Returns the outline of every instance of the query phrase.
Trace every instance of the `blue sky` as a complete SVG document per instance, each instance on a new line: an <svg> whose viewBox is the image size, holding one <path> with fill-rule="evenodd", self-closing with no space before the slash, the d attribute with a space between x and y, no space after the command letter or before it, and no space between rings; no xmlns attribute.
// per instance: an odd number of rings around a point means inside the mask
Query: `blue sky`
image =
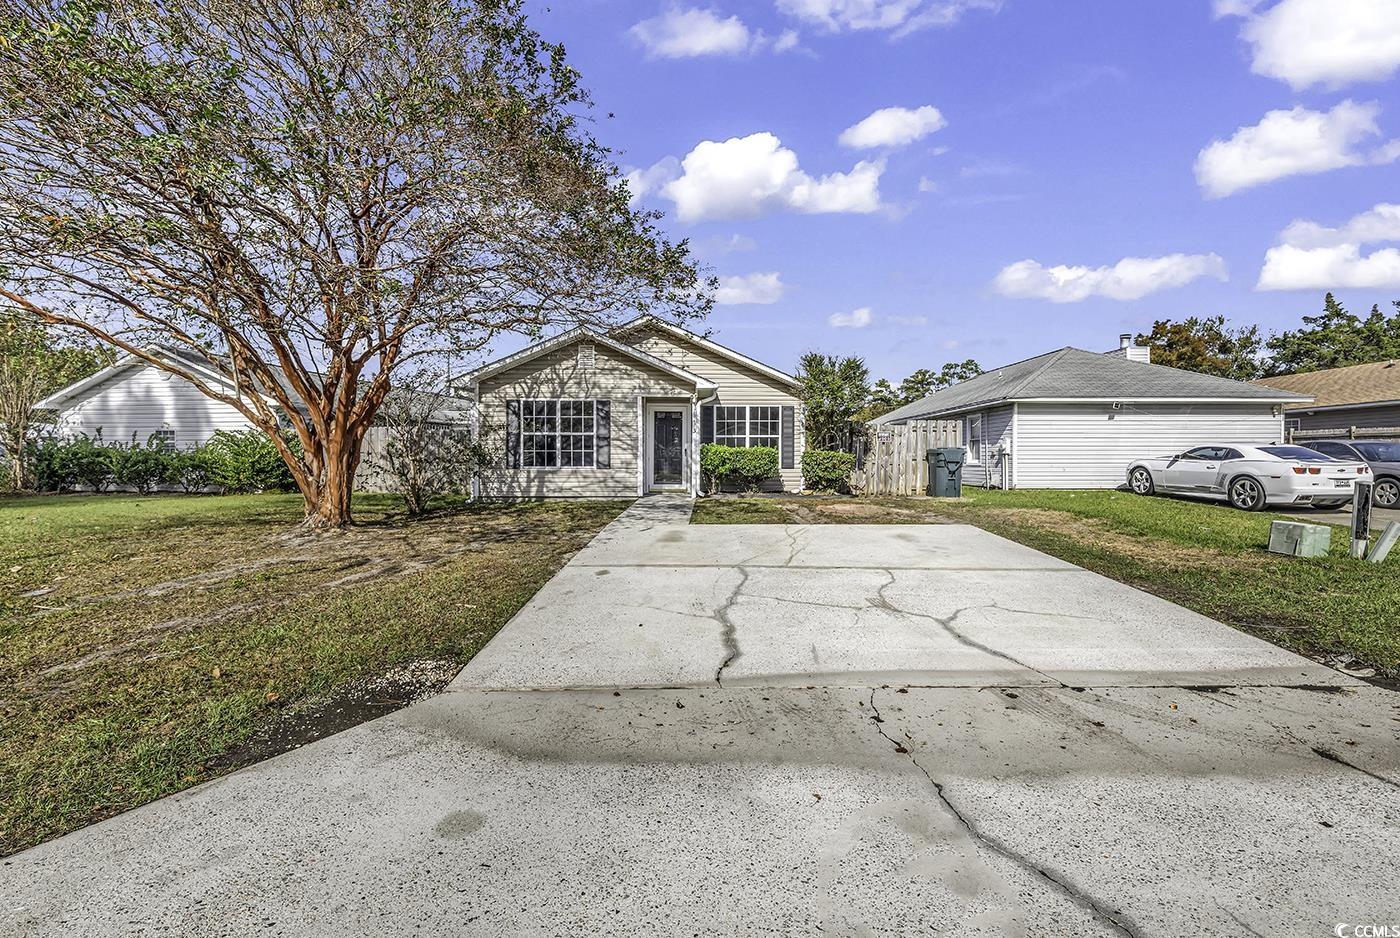
<svg viewBox="0 0 1400 938"><path fill-rule="evenodd" d="M786 369L808 350L862 355L875 375L899 379L913 370L971 356L989 368L1063 345L1110 349L1121 332L1146 330L1154 319L1219 314L1277 331L1318 310L1328 288L1356 311L1400 297L1400 6L1395 0L718 0L711 4L652 0L560 0L534 8L533 22L547 37L563 41L596 99L599 138L617 150L645 205L667 212L666 227L727 283L709 323L719 340Z"/></svg>

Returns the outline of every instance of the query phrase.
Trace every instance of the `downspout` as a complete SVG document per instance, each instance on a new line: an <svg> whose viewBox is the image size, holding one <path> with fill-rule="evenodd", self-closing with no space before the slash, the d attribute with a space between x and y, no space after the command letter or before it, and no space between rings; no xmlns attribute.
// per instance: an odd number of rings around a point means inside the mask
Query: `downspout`
<svg viewBox="0 0 1400 938"><path fill-rule="evenodd" d="M480 446L481 405L480 398L480 388L479 383L474 383L472 387L472 441L474 445ZM471 500L476 501L480 499L480 482L481 468L479 464L472 473L471 490Z"/></svg>
<svg viewBox="0 0 1400 938"><path fill-rule="evenodd" d="M699 398L697 392L694 405L694 415L695 425L692 430L695 444L694 455L694 465L692 473L692 497L698 497L700 493L701 472L700 461L700 440L704 439L700 422L703 418L703 408L718 398L719 390L717 386L706 398Z"/></svg>

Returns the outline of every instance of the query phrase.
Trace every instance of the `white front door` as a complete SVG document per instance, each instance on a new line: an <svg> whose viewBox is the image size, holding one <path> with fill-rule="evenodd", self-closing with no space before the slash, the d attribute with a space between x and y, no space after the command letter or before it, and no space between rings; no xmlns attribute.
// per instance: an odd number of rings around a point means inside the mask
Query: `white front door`
<svg viewBox="0 0 1400 938"><path fill-rule="evenodd" d="M646 468L646 487L648 491L665 491L690 490L690 407L687 401L649 403L645 409L644 452Z"/></svg>

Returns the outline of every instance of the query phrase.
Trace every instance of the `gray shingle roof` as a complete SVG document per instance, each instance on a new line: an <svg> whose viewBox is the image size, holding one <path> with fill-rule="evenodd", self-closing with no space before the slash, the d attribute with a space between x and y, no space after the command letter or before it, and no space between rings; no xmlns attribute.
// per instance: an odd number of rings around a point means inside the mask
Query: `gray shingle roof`
<svg viewBox="0 0 1400 938"><path fill-rule="evenodd" d="M951 414L1016 400L1121 398L1127 400L1162 399L1229 399L1286 402L1299 400L1301 395L1247 383L1128 359L1115 354L1103 354L1067 347L996 369L950 387L877 418L873 424L897 423L924 417Z"/></svg>

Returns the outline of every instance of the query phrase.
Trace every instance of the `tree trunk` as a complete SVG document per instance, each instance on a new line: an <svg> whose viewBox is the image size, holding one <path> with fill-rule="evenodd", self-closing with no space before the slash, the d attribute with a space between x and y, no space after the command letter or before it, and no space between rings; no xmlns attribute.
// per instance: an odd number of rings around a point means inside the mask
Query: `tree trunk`
<svg viewBox="0 0 1400 938"><path fill-rule="evenodd" d="M354 478L360 459L360 441L347 431L327 441L323 448L322 471L309 486L303 485L305 508L304 526L315 528L342 528L352 523L352 499Z"/></svg>

